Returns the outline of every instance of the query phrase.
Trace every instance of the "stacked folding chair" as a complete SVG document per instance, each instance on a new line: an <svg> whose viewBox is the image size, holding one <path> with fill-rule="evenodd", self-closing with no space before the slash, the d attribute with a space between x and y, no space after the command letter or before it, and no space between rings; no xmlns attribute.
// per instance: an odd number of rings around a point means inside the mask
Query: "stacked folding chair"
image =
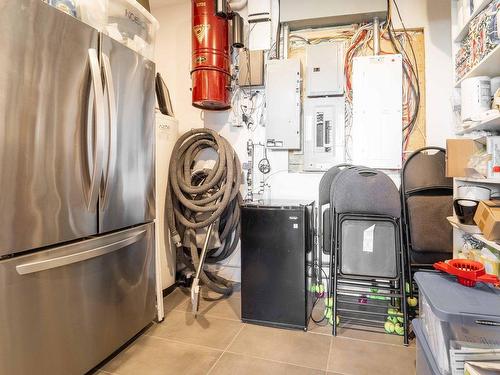
<svg viewBox="0 0 500 375"><path fill-rule="evenodd" d="M338 172L335 176L331 185L330 199L331 241L332 254L330 258L331 292L333 299L333 335L337 335L337 325L368 329L378 328L404 336L404 343L408 345L408 329L406 307L404 254L402 249L401 212L401 204L399 192L393 181L382 172L364 167L351 167Z"/></svg>
<svg viewBox="0 0 500 375"><path fill-rule="evenodd" d="M413 286L409 290L410 297L413 297L415 287L412 282L414 272L418 270L432 269L433 263L452 258L453 249L453 234L451 225L447 222L447 216L453 215L453 179L446 177L446 151L438 147L427 147L418 150L409 156L403 167L401 174L401 196L403 209L404 237L406 252L406 259L409 284Z"/></svg>
<svg viewBox="0 0 500 375"><path fill-rule="evenodd" d="M323 176L319 184L318 209L318 237L319 251L318 253L321 266L322 264L322 255L329 255L331 252L331 233L330 210L330 196L331 186L337 174L341 172L342 170L352 166L349 164L340 164L329 169Z"/></svg>

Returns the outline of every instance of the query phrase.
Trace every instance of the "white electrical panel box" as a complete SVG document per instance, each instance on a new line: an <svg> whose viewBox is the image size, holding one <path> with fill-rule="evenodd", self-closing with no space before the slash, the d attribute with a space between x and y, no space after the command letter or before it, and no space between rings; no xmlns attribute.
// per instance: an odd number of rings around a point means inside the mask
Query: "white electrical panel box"
<svg viewBox="0 0 500 375"><path fill-rule="evenodd" d="M377 56L366 56L353 58L353 81L352 85L353 95L353 119L350 134L352 150L352 163L380 169L400 169L402 165L402 79L403 72L401 55L381 55Z"/></svg>
<svg viewBox="0 0 500 375"><path fill-rule="evenodd" d="M269 60L267 64L266 79L266 105L267 111L266 134L266 143L267 147L275 149L301 149L300 129L301 109L301 79L300 75L301 67L300 60L296 59L289 59L287 60Z"/></svg>
<svg viewBox="0 0 500 375"><path fill-rule="evenodd" d="M307 98L304 102L304 171L326 171L335 165L345 162L345 101L344 97L329 97L327 98Z"/></svg>
<svg viewBox="0 0 500 375"><path fill-rule="evenodd" d="M343 42L330 42L316 45L308 45L306 49L307 76L306 93L308 97L330 96L337 95L343 95L344 91L344 65Z"/></svg>
<svg viewBox="0 0 500 375"><path fill-rule="evenodd" d="M248 36L249 34L248 46L249 50L253 51L258 50L270 50L272 37L271 6L271 0L248 0L248 19L249 27Z"/></svg>

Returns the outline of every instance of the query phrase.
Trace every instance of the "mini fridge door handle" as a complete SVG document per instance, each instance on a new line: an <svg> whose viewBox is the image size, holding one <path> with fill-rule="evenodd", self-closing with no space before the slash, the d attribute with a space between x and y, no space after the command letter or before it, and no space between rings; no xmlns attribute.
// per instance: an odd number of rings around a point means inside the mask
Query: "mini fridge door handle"
<svg viewBox="0 0 500 375"><path fill-rule="evenodd" d="M88 49L90 65L92 88L91 104L88 105L92 108L87 117L87 142L92 145L92 163L89 162L89 169L92 165L91 171L89 171L90 177L90 191L87 197L87 209L92 212L96 211L100 184L103 171L103 156L105 143L104 114L104 95L100 69L97 51L94 49ZM95 125L95 143L92 139L92 125Z"/></svg>
<svg viewBox="0 0 500 375"><path fill-rule="evenodd" d="M64 256L60 256L49 259L23 264L16 266L16 270L18 274L23 275L31 274L56 268L61 267L88 260L111 253L115 251L140 241L146 235L146 230L142 229L125 238L118 241L81 252ZM68 245L71 246L78 246L78 244L74 245Z"/></svg>
<svg viewBox="0 0 500 375"><path fill-rule="evenodd" d="M115 171L116 167L117 149L117 104L115 94L115 90L109 57L104 53L101 54L105 83L105 90L107 97L107 102L108 106L107 110L108 118L108 124L106 145L107 149L107 163L105 166L103 189L101 195L100 207L103 212L105 210L109 201L109 196L111 188L114 182Z"/></svg>

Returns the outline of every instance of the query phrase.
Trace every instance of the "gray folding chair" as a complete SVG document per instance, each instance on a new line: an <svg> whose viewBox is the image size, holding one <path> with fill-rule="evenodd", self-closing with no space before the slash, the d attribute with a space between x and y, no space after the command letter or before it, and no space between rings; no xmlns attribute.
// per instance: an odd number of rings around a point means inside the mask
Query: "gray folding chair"
<svg viewBox="0 0 500 375"><path fill-rule="evenodd" d="M332 246L331 272L333 276L333 322L337 322L337 315L357 325L382 328L385 323L388 308L401 308L404 343L408 345L408 330L406 306L404 259L402 243L401 216L401 205L399 192L393 181L385 174L379 171L363 167L348 168L337 174L331 188ZM337 325L333 324L333 334L337 335Z"/></svg>

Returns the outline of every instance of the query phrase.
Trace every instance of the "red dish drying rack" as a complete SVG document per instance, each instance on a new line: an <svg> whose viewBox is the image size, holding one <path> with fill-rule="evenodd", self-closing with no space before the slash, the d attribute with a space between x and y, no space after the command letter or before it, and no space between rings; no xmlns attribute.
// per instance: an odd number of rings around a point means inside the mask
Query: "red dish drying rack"
<svg viewBox="0 0 500 375"><path fill-rule="evenodd" d="M456 276L459 283L468 287L474 287L477 282L489 283L500 287L500 280L496 275L487 274L484 265L478 262L469 260L459 259L454 259L446 262L438 262L434 264L434 268L452 275Z"/></svg>

